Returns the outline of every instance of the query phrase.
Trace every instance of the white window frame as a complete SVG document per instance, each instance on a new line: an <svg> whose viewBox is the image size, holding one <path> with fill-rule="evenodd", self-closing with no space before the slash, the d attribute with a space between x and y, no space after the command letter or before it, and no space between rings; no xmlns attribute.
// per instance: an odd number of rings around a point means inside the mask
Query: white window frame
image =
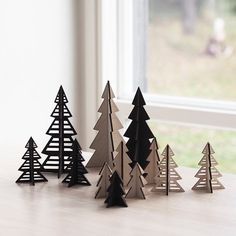
<svg viewBox="0 0 236 236"><path fill-rule="evenodd" d="M85 13L91 16L90 27L85 30L91 31L91 27L95 31L93 39L91 41L91 34L86 33L90 43L86 47L89 53L87 60L87 74L89 75L84 77L85 84L87 85L86 98L92 108L98 108L101 101L100 96L107 80L109 80L115 93L118 94L117 99L117 103L120 109L120 116L122 123L126 120L133 106L132 106L130 98L135 94L131 94L127 97L128 92L132 90L133 86L134 71L135 65L133 41L134 34L133 29L134 19L133 15L134 1L137 7L141 7L143 2L148 0L91 0L84 1L87 6ZM168 122L198 126L212 127L216 129L223 129L236 130L236 103L232 102L218 101L213 101L204 99L200 99L144 94L147 104L146 108L149 114L151 119L164 122ZM83 134L86 138L85 145L88 149L94 135L91 131L99 114L92 112L85 107L83 110L86 114L81 121L81 127L84 119L88 119L86 128ZM142 19L139 11L138 20ZM91 66L96 67L91 73ZM93 64L90 63L90 59L95 60ZM136 84L142 82L136 80ZM92 85L92 91L88 88ZM93 54L91 49L91 45L93 49Z"/></svg>
<svg viewBox="0 0 236 236"><path fill-rule="evenodd" d="M132 108L130 101L133 94L127 97L126 96L131 89L133 85L132 83L134 74L133 69L134 67L138 68L140 64L136 65L133 57L134 49L132 42L136 41L133 38L135 33L133 29L134 28L134 19L141 20L147 19L147 15L143 15L140 11L135 16L133 11L134 7L138 10L148 2L147 0L103 0L101 3L102 14L101 27L100 25L102 43L100 59L102 63L102 72L103 86L107 80L111 81L112 86L115 90L116 94L119 94L117 100L120 110L122 120L125 120ZM167 121L177 123L198 125L224 129L236 130L236 103L223 101L218 101L203 99L167 96L144 94L147 103L146 107L151 118L162 121ZM108 67L110 71L106 71ZM142 83L139 79L138 83Z"/></svg>

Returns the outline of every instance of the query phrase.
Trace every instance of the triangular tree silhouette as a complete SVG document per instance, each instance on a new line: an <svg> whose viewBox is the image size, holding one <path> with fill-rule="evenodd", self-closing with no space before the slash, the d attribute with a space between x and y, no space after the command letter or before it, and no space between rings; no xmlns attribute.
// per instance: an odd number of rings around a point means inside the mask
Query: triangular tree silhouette
<svg viewBox="0 0 236 236"><path fill-rule="evenodd" d="M25 160L21 167L18 170L23 172L21 176L16 180L16 183L29 183L32 185L33 185L37 182L46 182L47 180L40 172L41 166L40 162L37 160L41 158L37 151L35 150L37 147L37 146L32 137L31 137L27 143L25 147L27 150L23 157L21 158Z"/></svg>
<svg viewBox="0 0 236 236"><path fill-rule="evenodd" d="M199 178L199 179L192 189L195 190L204 190L213 193L213 190L220 189L224 189L224 187L217 178L222 177L221 173L217 170L215 166L219 164L217 162L215 159L212 154L214 154L215 153L212 147L208 141L202 152L204 155L203 157L198 164L198 165L202 166L196 174L195 177Z"/></svg>
<svg viewBox="0 0 236 236"><path fill-rule="evenodd" d="M113 168L113 160L114 158L113 153L119 144L123 139L119 132L119 130L123 127L121 123L115 113L119 111L116 105L113 100L114 96L115 97L111 87L109 81L108 81L102 95L103 101L98 111L101 115L96 124L94 128L98 132L95 138L89 148L96 150L95 151L92 156L87 165L87 167L102 167L106 161L112 170Z"/></svg>
<svg viewBox="0 0 236 236"><path fill-rule="evenodd" d="M128 151L128 150L124 142L122 141L121 141L116 150L117 154L115 157L114 162L114 170L116 170L120 176L123 181L124 186L127 186L128 182L130 178L130 174L131 168L129 164L132 162L126 152Z"/></svg>
<svg viewBox="0 0 236 236"><path fill-rule="evenodd" d="M109 195L108 194L107 190L110 184L110 181L109 181L112 174L112 171L107 163L108 162L105 162L102 168L99 173L100 177L97 183L97 185L98 189L96 193L95 198L105 198Z"/></svg>
<svg viewBox="0 0 236 236"><path fill-rule="evenodd" d="M163 158L160 163L160 174L157 175L155 179L156 180L156 184L152 189L153 192L165 192L167 196L170 192L184 192L183 188L181 187L177 181L182 179L175 169L176 168L178 167L174 160L173 159L174 154L172 150L169 145L167 145L164 150L162 154Z"/></svg>
<svg viewBox="0 0 236 236"><path fill-rule="evenodd" d="M88 172L82 163L83 162L85 161L82 155L81 148L76 138L73 143L71 156L72 158L71 163L68 165L69 173L62 182L63 183L68 183L68 187L70 187L76 185L91 185L87 178L85 176Z"/></svg>
<svg viewBox="0 0 236 236"><path fill-rule="evenodd" d="M72 116L66 104L69 102L61 85L55 100L56 106L51 115L54 119L54 120L46 133L51 136L50 140L48 142L41 153L48 155L45 161L43 162L42 167L43 167L42 171L49 172L54 172L58 174L58 179L67 167L71 160L70 155L72 150L71 149L73 141L72 136L76 135L76 132L69 120Z"/></svg>
<svg viewBox="0 0 236 236"><path fill-rule="evenodd" d="M126 145L129 151L127 153L131 159L132 161L131 167L133 167L136 162L138 162L142 168L143 169L145 169L148 163L147 159L151 151L150 150L150 143L149 139L154 138L154 136L147 123L145 122L150 119L149 118L149 117L145 110L143 106L146 104L144 100L143 96L139 88L138 88L132 103L134 107L132 111L129 116L129 117L132 121L128 128L127 129L124 135L125 137L129 138L129 139Z"/></svg>
<svg viewBox="0 0 236 236"><path fill-rule="evenodd" d="M146 168L145 167L145 172L147 175L145 178L148 184L155 184L155 178L160 175L160 166L159 168L160 160L160 156L158 151L159 147L156 139L155 137L152 141L150 148L151 152L148 157L147 160L149 162Z"/></svg>
<svg viewBox="0 0 236 236"><path fill-rule="evenodd" d="M131 175L130 182L129 180L128 185L129 189L126 195L126 198L136 198L145 199L145 194L144 196L143 188L146 183L146 181L143 176L144 172L138 163L136 163L133 168L131 172L130 173L130 177Z"/></svg>
<svg viewBox="0 0 236 236"><path fill-rule="evenodd" d="M117 172L118 171L114 171L114 172L110 179L110 185L107 190L108 192L108 196L105 201L106 205L107 203L107 208L114 206L119 206L126 207L128 206L123 196L125 193L124 189L123 188L123 184L122 180Z"/></svg>

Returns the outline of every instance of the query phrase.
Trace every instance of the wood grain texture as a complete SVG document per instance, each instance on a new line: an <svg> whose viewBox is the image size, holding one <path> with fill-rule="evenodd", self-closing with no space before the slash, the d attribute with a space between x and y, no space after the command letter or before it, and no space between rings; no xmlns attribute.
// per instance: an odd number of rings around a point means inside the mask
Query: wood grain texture
<svg viewBox="0 0 236 236"><path fill-rule="evenodd" d="M222 181L227 189L215 191L213 194L192 191L191 188L195 181L194 175L197 169L181 168L180 166L179 171L184 179L180 181L186 192L184 193L173 193L167 197L163 194L150 192L148 189L145 189L146 200L127 199L128 208L113 208L107 209L103 199L93 199L97 189L96 184L99 177L97 171L91 172L88 168L88 177L91 182L92 186L77 186L69 188L60 183L56 176L51 174L46 174L49 182L31 186L22 184L18 185L14 182L18 175L17 169L22 160L14 158L15 151L13 149L9 154L1 157L0 162L0 235L35 236L49 235L64 236L66 235L71 236L79 235L86 236L94 235L99 236L127 236L131 235L140 236L146 235L185 236L216 236L221 235L232 236L236 236L236 229L235 225L236 219L236 175L224 174Z"/></svg>

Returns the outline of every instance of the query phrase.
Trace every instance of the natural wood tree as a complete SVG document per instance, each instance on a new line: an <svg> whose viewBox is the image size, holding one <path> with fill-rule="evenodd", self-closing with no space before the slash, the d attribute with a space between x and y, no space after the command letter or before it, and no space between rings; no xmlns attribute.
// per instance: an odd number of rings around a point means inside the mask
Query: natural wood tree
<svg viewBox="0 0 236 236"><path fill-rule="evenodd" d="M64 173L71 160L70 155L72 151L73 137L77 133L68 119L72 116L66 104L69 102L61 85L55 100L56 106L51 115L54 119L46 134L52 136L41 153L48 155L46 159L42 165L42 171L47 172L54 172L58 174L58 178Z"/></svg>
<svg viewBox="0 0 236 236"><path fill-rule="evenodd" d="M40 162L37 160L41 158L37 151L36 150L37 146L32 137L31 137L27 143L25 147L27 150L23 157L21 158L25 160L21 167L18 170L23 172L21 176L16 180L16 183L30 183L31 185L35 185L35 182L46 182L47 180L40 172L41 166Z"/></svg>
<svg viewBox="0 0 236 236"><path fill-rule="evenodd" d="M126 207L128 206L123 196L125 193L125 192L123 188L123 184L122 180L117 172L118 171L114 171L114 172L110 179L110 187L109 185L107 192L108 190L108 196L105 201L105 202L107 205L107 207L118 206Z"/></svg>
<svg viewBox="0 0 236 236"><path fill-rule="evenodd" d="M148 125L146 121L149 120L149 117L145 110L143 106L146 104L144 100L143 96L139 88L138 88L132 103L135 106L129 116L130 117L128 118L132 120L124 135L126 137L130 139L128 141L126 145L129 151L127 153L132 161L131 167L132 167L138 162L142 168L143 169L145 169L148 163L147 159L151 151L150 150L150 143L149 139L154 138L154 136Z"/></svg>
<svg viewBox="0 0 236 236"><path fill-rule="evenodd" d="M109 195L108 194L107 190L110 184L110 178L112 174L112 171L107 163L108 162L105 162L102 168L99 173L100 177L97 183L97 185L98 189L96 193L95 198L105 198Z"/></svg>
<svg viewBox="0 0 236 236"><path fill-rule="evenodd" d="M156 184L152 189L152 191L157 192L165 192L167 196L170 192L184 192L183 188L179 185L178 180L182 179L175 169L176 168L178 167L174 160L173 159L174 154L172 150L169 145L167 145L164 150L162 154L163 158L160 163L160 174L154 179L156 180Z"/></svg>
<svg viewBox="0 0 236 236"><path fill-rule="evenodd" d="M155 178L160 175L160 166L159 168L160 160L160 156L158 151L159 147L156 138L154 138L152 142L150 147L151 151L151 152L148 157L147 160L149 162L146 168L145 167L145 172L147 175L145 178L148 184L155 184Z"/></svg>
<svg viewBox="0 0 236 236"><path fill-rule="evenodd" d="M87 165L87 167L102 167L105 162L109 165L112 170L113 168L114 152L118 145L123 139L119 132L119 130L123 127L121 123L115 113L119 111L116 105L113 100L114 96L115 97L111 87L109 81L108 81L102 95L103 101L98 111L101 115L96 124L94 128L98 132L90 147L95 150L92 156Z"/></svg>
<svg viewBox="0 0 236 236"><path fill-rule="evenodd" d="M215 159L212 154L216 153L215 152L209 142L208 142L204 148L202 152L204 155L203 157L198 164L198 165L202 166L196 174L195 177L199 178L199 179L192 189L195 190L204 190L213 193L213 190L220 189L224 189L224 187L217 178L222 177L222 176L219 171L214 167L219 164L217 162Z"/></svg>
<svg viewBox="0 0 236 236"><path fill-rule="evenodd" d="M124 142L122 141L121 141L116 150L117 154L115 157L114 162L114 170L116 170L120 176L123 181L124 186L127 186L128 182L130 178L130 174L131 168L129 164L132 162L126 152L128 151L128 150Z"/></svg>
<svg viewBox="0 0 236 236"><path fill-rule="evenodd" d="M146 183L146 182L143 176L144 172L138 163L136 163L133 168L130 174L131 177L129 182L128 183L129 190L128 191L126 195L126 198L138 198L145 199L145 195L143 191L143 188Z"/></svg>

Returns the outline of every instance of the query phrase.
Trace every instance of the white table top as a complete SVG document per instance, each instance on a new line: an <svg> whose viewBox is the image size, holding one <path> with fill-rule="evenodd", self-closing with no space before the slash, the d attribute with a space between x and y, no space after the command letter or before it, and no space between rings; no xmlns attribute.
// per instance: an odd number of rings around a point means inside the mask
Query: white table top
<svg viewBox="0 0 236 236"><path fill-rule="evenodd" d="M0 235L3 236L15 235L20 236L40 236L44 235L69 236L77 235L84 236L90 235L103 236L122 236L133 235L137 236L152 235L161 235L166 236L170 235L209 236L223 235L230 236L236 236L236 175L225 174L221 181L227 189L215 191L213 194L195 192L190 189L197 180L194 176L196 170L188 168L178 168L178 172L182 175L183 179L180 183L185 189L186 193L172 193L168 196L150 192L147 188L146 200L127 200L129 208L109 208L107 209L103 199L99 200L94 198L98 176L96 171L91 171L87 176L93 186L79 186L68 188L63 184L61 184L62 178L58 180L55 175L45 174L49 181L48 183L39 183L34 186L30 186L27 184L16 185L15 181L20 174L17 170L19 164L22 160L15 164L10 158L0 168ZM1 165L4 159L1 156Z"/></svg>

